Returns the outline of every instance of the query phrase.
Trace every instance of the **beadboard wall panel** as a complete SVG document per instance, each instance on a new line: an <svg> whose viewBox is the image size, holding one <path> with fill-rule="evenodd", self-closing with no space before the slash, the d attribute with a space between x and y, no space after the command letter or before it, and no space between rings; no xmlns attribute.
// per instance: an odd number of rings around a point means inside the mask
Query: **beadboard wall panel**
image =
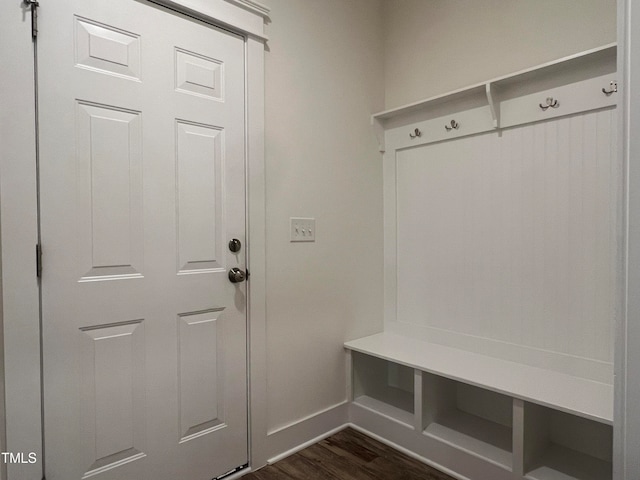
<svg viewBox="0 0 640 480"><path fill-rule="evenodd" d="M613 361L615 277L619 223L618 198L621 186L621 171L616 159L616 109L607 109L396 152L397 289L397 323L401 330L430 331L429 339L469 349L469 343L483 343L489 351L492 345L501 345L492 354L509 351L515 358L521 350L523 359L547 354L547 361L564 357L565 362L593 361L589 368L605 372L594 379L603 380Z"/></svg>

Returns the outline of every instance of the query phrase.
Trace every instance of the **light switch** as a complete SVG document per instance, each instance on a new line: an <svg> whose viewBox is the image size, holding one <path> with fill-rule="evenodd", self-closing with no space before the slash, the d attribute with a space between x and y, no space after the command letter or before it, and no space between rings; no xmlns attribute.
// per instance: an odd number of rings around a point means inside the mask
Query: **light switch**
<svg viewBox="0 0 640 480"><path fill-rule="evenodd" d="M298 218L290 217L290 242L315 242L315 218Z"/></svg>

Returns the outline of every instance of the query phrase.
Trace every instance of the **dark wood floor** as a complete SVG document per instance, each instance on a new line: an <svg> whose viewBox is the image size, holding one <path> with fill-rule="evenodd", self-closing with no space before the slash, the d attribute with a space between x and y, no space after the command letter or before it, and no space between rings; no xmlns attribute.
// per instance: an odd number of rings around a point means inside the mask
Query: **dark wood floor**
<svg viewBox="0 0 640 480"><path fill-rule="evenodd" d="M324 440L278 462L242 477L242 480L453 480L452 478L365 435L352 429L346 429Z"/></svg>

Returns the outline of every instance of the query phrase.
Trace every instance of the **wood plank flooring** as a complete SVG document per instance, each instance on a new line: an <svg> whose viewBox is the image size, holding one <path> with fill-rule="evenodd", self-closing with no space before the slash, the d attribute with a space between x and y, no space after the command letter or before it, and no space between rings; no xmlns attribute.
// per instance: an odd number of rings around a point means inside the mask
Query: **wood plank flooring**
<svg viewBox="0 0 640 480"><path fill-rule="evenodd" d="M338 433L276 463L242 477L242 480L455 480L450 477L359 432L349 428Z"/></svg>

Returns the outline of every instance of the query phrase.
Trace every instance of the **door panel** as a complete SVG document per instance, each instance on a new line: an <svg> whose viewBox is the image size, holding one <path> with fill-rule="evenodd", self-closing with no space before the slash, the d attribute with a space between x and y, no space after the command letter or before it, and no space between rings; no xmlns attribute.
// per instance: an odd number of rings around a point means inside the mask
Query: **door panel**
<svg viewBox="0 0 640 480"><path fill-rule="evenodd" d="M184 442L208 430L224 426L224 401L222 397L223 390L218 388L218 353L220 352L218 322L223 310L214 310L206 312L179 315L178 349L179 353L179 387L180 441Z"/></svg>
<svg viewBox="0 0 640 480"><path fill-rule="evenodd" d="M143 253L143 197L141 113L82 102L78 102L76 110L77 174L78 201L79 247L80 273L82 280L95 280L106 277L110 278L142 275Z"/></svg>
<svg viewBox="0 0 640 480"><path fill-rule="evenodd" d="M42 284L46 474L48 479L209 480L247 462L246 284L231 284L227 277L228 268L246 268L244 249L235 255L225 246L232 237L245 241L244 100L244 41L239 37L148 3L131 0L63 0L41 10L39 53L39 97L41 226L44 261Z"/></svg>
<svg viewBox="0 0 640 480"><path fill-rule="evenodd" d="M95 328L84 329L80 354L82 367L81 376L81 425L85 426L83 449L84 463L90 465L89 470L94 471L121 461L136 459L146 454L145 440L146 436L144 418L144 370L145 366L144 349L144 328L141 321L127 323Z"/></svg>
<svg viewBox="0 0 640 480"><path fill-rule="evenodd" d="M223 251L224 237L222 215L222 200L221 195L223 190L221 182L223 162L222 155L222 147L224 140L224 131L216 127L192 124L179 120L176 124L177 150L177 175L178 257L179 272L183 273L224 268Z"/></svg>

